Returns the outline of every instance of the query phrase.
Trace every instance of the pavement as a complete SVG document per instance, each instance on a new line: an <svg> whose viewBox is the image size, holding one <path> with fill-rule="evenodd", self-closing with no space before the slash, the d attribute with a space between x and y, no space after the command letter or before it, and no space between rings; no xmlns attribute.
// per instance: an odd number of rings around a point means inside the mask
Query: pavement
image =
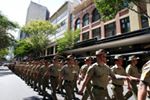
<svg viewBox="0 0 150 100"><path fill-rule="evenodd" d="M7 67L1 66L0 67L0 100L43 100L43 97L36 92L29 86L19 77L10 71ZM64 100L64 98L61 94L57 94L58 100ZM108 89L110 97L112 94L112 92L110 88L110 85L108 85ZM81 100L81 95L75 94L78 99L79 100ZM127 86L125 85L124 87L125 91L124 93L128 92L127 91ZM136 100L134 96L133 96L128 100ZM50 95L51 93L51 92L48 88L47 90ZM78 88L81 88L81 85L79 85ZM47 99L50 100L52 99ZM150 100L150 99L146 99L149 100ZM88 100L90 100L89 98Z"/></svg>

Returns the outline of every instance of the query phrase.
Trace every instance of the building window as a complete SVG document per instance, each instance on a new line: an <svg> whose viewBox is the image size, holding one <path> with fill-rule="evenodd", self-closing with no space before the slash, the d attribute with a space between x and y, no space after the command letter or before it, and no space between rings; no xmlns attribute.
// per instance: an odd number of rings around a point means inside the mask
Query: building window
<svg viewBox="0 0 150 100"><path fill-rule="evenodd" d="M73 27L73 15L71 13L69 19L70 17L70 26L69 26L72 31Z"/></svg>
<svg viewBox="0 0 150 100"><path fill-rule="evenodd" d="M97 38L98 39L102 37L100 35L101 31L100 26L99 28L93 29L92 32L92 38Z"/></svg>
<svg viewBox="0 0 150 100"><path fill-rule="evenodd" d="M124 18L120 20L121 28L121 33L125 33L130 31L130 24L129 17L125 17L127 18Z"/></svg>
<svg viewBox="0 0 150 100"><path fill-rule="evenodd" d="M83 20L83 27L89 24L89 14L88 13L84 15Z"/></svg>
<svg viewBox="0 0 150 100"><path fill-rule="evenodd" d="M100 15L97 9L95 8L92 13L92 22L94 22L100 19Z"/></svg>
<svg viewBox="0 0 150 100"><path fill-rule="evenodd" d="M80 19L78 18L75 23L75 29L79 29L80 27Z"/></svg>
<svg viewBox="0 0 150 100"><path fill-rule="evenodd" d="M105 37L110 37L115 35L116 31L116 26L115 22L112 23L105 26Z"/></svg>
<svg viewBox="0 0 150 100"><path fill-rule="evenodd" d="M145 16L141 16L141 24L142 28L144 28L149 27L148 18Z"/></svg>
<svg viewBox="0 0 150 100"><path fill-rule="evenodd" d="M87 33L83 33L82 36L82 42L84 40L88 40L89 38L89 32L85 32Z"/></svg>
<svg viewBox="0 0 150 100"><path fill-rule="evenodd" d="M51 47L47 49L47 55L53 54L53 51L54 47Z"/></svg>
<svg viewBox="0 0 150 100"><path fill-rule="evenodd" d="M61 27L65 25L66 24L65 20L61 22L60 25Z"/></svg>

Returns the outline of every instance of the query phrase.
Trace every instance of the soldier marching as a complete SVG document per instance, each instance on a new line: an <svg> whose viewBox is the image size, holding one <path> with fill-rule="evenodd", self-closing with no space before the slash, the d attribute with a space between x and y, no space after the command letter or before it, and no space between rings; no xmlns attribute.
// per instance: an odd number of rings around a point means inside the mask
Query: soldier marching
<svg viewBox="0 0 150 100"><path fill-rule="evenodd" d="M85 64L81 66L79 66L78 61L80 62L80 60L77 61L73 55L69 55L60 59L58 55L54 56L51 60L44 60L22 61L19 62L14 65L10 65L9 68L22 79L30 86L41 95L43 95L43 99L45 99L50 96L49 95L48 90L51 90L51 96L52 100L59 100L58 95L57 97L58 91L62 91L58 93L62 93L65 92L64 100L68 100L77 99L76 96L78 94L82 95L81 100L89 100L87 99L94 100L128 100L134 93L136 97L137 95L138 100L146 100L147 90L150 87L149 82L150 77L149 74L149 63L150 61L145 64L142 69L142 74L141 76L136 66L138 61L137 60L138 58L133 55L129 57L128 62L129 60L129 65L124 70L123 65L123 57L118 55L114 57L114 61L115 65L114 66L110 68L107 63L107 54L105 50L101 49L96 51L95 55L96 59L96 63L92 63L92 58L90 57L85 57L85 61L84 59ZM128 86L129 90L124 96L123 91L123 87L125 82ZM113 95L109 95L108 87L107 87L110 83L112 87L111 87ZM139 91L138 88L138 83L139 85ZM84 84L79 84L82 82ZM77 92L75 95L75 91ZM140 80L140 85L139 83Z"/></svg>

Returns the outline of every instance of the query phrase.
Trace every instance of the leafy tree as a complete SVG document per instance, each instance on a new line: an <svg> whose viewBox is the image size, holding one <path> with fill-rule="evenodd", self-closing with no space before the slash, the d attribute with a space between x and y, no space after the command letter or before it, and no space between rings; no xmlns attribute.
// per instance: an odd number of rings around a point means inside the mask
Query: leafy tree
<svg viewBox="0 0 150 100"><path fill-rule="evenodd" d="M31 45L29 41L28 43L28 39L23 39L25 40L21 40L17 42L17 46L15 48L14 54L17 56L21 56L22 57L29 54L32 50L32 45Z"/></svg>
<svg viewBox="0 0 150 100"><path fill-rule="evenodd" d="M54 34L57 28L57 26L53 25L48 21L40 20L35 20L37 21L32 21L28 23L23 27L22 26L22 31L28 34L33 35L46 34L46 35L53 34Z"/></svg>
<svg viewBox="0 0 150 100"><path fill-rule="evenodd" d="M7 19L7 17L6 17L0 13L0 42L1 46L0 44L0 49L6 48L7 47L11 45L13 45L11 44L15 42L13 41L15 41L13 36L10 34L10 29L12 31L17 28L19 27L18 24L15 23Z"/></svg>
<svg viewBox="0 0 150 100"><path fill-rule="evenodd" d="M8 53L8 49L6 48L2 49L0 51L0 60L4 58Z"/></svg>
<svg viewBox="0 0 150 100"><path fill-rule="evenodd" d="M38 21L32 21L30 22L22 28L22 32L28 33L30 36L27 41L30 43L32 48L34 52L34 54L40 53L41 51L45 49L50 41L48 37L49 37L50 34L54 34L57 28L57 26L53 25L48 21L36 20Z"/></svg>
<svg viewBox="0 0 150 100"><path fill-rule="evenodd" d="M74 43L78 41L80 30L71 31L69 30L64 33L64 37L61 38L57 40L57 48L58 52L62 52L67 49L71 49L74 45Z"/></svg>
<svg viewBox="0 0 150 100"><path fill-rule="evenodd" d="M141 11L145 10L140 6L141 4L150 3L150 1L146 0L110 0L112 1L108 0L94 0L94 1L96 5L96 7L101 15L102 15L102 19L104 20L108 20L114 18L117 13L117 12L126 7L127 8L136 12L136 13L143 14L143 13L140 12L135 10L136 9L131 8L133 7L132 4L138 5L137 6ZM144 17L145 16L149 17L150 18L147 14L148 13L144 13Z"/></svg>

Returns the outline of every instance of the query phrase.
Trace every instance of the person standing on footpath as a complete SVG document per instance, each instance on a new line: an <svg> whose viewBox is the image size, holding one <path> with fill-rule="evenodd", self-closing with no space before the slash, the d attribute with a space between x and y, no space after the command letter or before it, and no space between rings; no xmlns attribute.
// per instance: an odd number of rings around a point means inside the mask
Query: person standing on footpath
<svg viewBox="0 0 150 100"><path fill-rule="evenodd" d="M128 60L130 63L126 68L126 73L130 76L138 78L140 78L140 74L136 65L137 65L138 61L136 60L139 58L133 55L131 56L130 56ZM126 100L132 96L134 94L131 92L133 91L134 92L135 96L137 96L138 88L137 89L138 81L134 80L131 80L130 82L131 86L132 86L132 91L130 91L127 92L125 96L125 98Z"/></svg>
<svg viewBox="0 0 150 100"><path fill-rule="evenodd" d="M80 82L84 80L86 73L90 65L91 67L92 63L92 58L90 57L86 57L84 61L85 61L85 64L81 67L80 71L80 75L78 83L80 86ZM87 100L90 95L90 99L93 100L94 100L94 99L91 89L92 85L91 87L91 82L89 82L86 87L86 89L83 94L83 96L81 100Z"/></svg>
<svg viewBox="0 0 150 100"><path fill-rule="evenodd" d="M146 100L147 92L147 88L150 87L150 60L144 64L143 67L141 76L139 85L138 90L138 100Z"/></svg>

